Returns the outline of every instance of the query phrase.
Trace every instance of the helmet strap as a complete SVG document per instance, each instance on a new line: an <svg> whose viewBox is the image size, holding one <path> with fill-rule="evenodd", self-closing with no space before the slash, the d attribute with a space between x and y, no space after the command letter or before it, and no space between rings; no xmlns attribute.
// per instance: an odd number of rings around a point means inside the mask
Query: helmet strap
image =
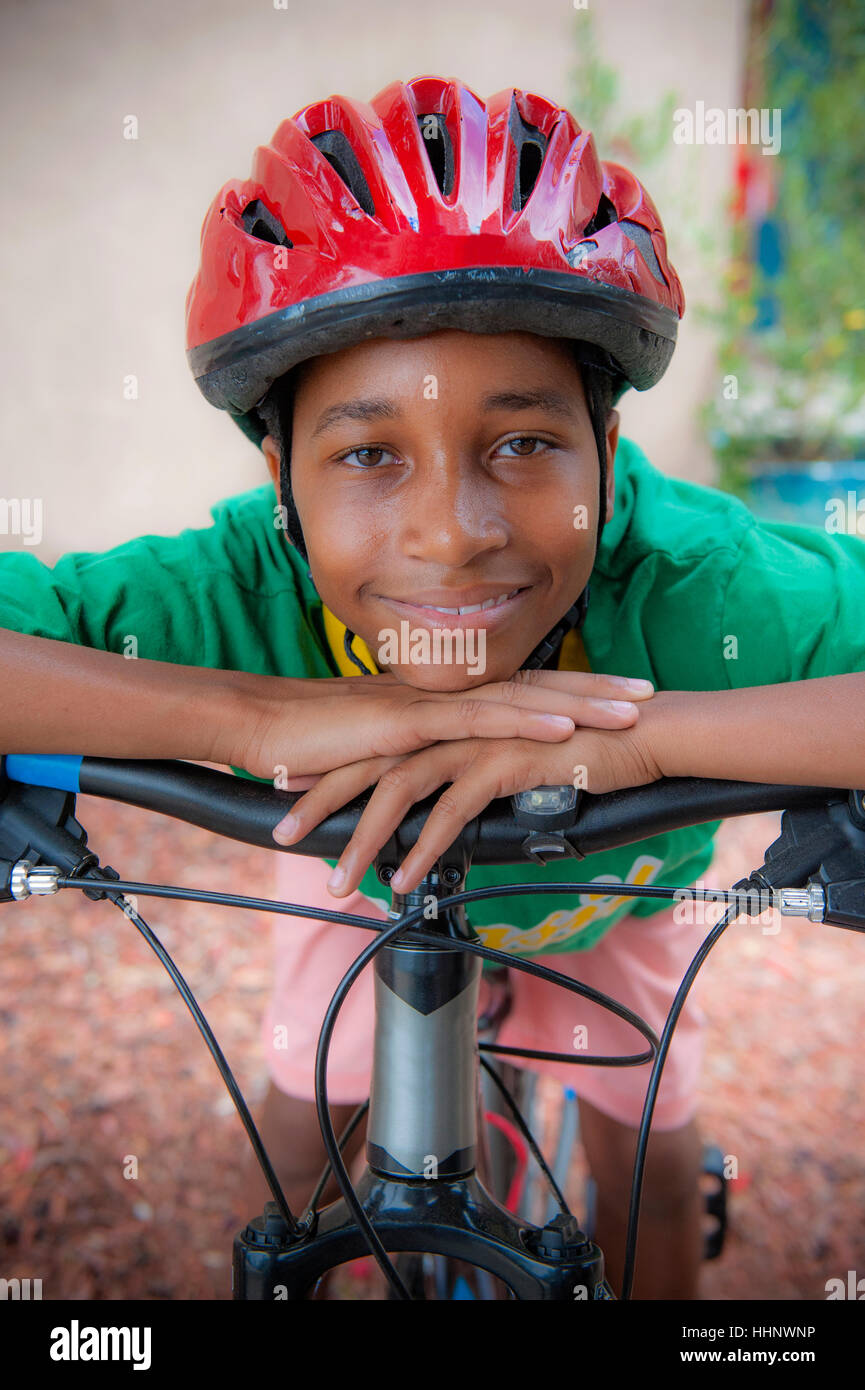
<svg viewBox="0 0 865 1390"><path fill-rule="evenodd" d="M599 551L602 531L606 518L606 493L607 479L606 456L606 423L601 385L595 370L583 370L583 381L599 459L599 507L595 559ZM521 669L530 670L542 669L553 664L562 642L569 631L581 629L586 617L590 592L589 581L575 603L537 646L523 664Z"/></svg>
<svg viewBox="0 0 865 1390"><path fill-rule="evenodd" d="M361 674L372 675L378 674L374 671L370 671L352 649L352 644L356 635L346 627L343 639L345 653L347 657L357 668Z"/></svg>

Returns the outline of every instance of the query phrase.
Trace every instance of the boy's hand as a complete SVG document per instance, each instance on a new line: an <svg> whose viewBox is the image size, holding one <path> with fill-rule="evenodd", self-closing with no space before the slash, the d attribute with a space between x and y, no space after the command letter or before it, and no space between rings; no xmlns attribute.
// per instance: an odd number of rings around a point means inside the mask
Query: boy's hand
<svg viewBox="0 0 865 1390"><path fill-rule="evenodd" d="M419 749L449 741L522 739L534 746L560 743L571 736L577 724L617 729L637 718L634 700L646 700L654 693L650 682L640 682L638 689L629 689L620 678L577 672L524 672L510 681L477 687L468 692L430 692L417 689L386 675L294 681L257 680L255 696L244 698L232 729L228 753L213 759L241 767L259 777L274 778L278 769L285 769L282 785L295 790L311 784L313 779L336 768L352 768L371 759L397 760Z"/></svg>
<svg viewBox="0 0 865 1390"><path fill-rule="evenodd" d="M492 800L537 786L572 784L578 768L584 768L587 788L594 794L650 783L662 776L636 723L628 727L607 730L579 729L566 742L544 747L534 741L519 739L484 741L470 739L439 745L404 758L377 758L329 773L298 801L288 819L294 827L284 834L285 820L273 834L283 844L296 843L333 812L377 781L371 799L329 882L329 890L338 898L354 891L378 852L414 804L447 782L452 783L435 804L418 839L390 885L398 892L409 892L455 840L464 826Z"/></svg>

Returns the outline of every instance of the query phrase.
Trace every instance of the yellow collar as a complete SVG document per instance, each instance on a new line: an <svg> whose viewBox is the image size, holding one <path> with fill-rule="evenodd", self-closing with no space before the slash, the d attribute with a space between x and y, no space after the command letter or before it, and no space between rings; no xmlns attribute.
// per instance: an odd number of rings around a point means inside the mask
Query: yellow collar
<svg viewBox="0 0 865 1390"><path fill-rule="evenodd" d="M340 675L349 676L361 674L346 655L344 641L347 628L326 606L322 605L325 634ZM562 643L557 670L579 670L588 672L592 669L587 656L581 633L571 630L566 635ZM355 636L351 649L372 672L378 673L378 669L366 644L359 636Z"/></svg>
<svg viewBox="0 0 865 1390"><path fill-rule="evenodd" d="M563 640L557 670L577 670L591 673L592 668L586 651L581 632L572 629L568 632Z"/></svg>
<svg viewBox="0 0 865 1390"><path fill-rule="evenodd" d="M340 674L344 676L360 675L358 668L349 660L345 650L345 636L348 628L326 607L322 604L325 633L329 645ZM373 672L378 673L378 669L366 644L359 636L355 636L352 646L353 651L364 665Z"/></svg>

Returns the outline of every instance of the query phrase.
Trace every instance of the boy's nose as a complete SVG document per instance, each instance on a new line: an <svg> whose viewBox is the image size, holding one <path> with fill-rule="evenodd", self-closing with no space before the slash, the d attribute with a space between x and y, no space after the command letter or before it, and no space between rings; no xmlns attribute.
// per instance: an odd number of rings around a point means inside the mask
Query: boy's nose
<svg viewBox="0 0 865 1390"><path fill-rule="evenodd" d="M470 477L460 468L436 470L421 484L414 485L408 503L401 547L407 556L453 567L465 565L483 551L502 549L509 540L509 530L497 488L476 476Z"/></svg>

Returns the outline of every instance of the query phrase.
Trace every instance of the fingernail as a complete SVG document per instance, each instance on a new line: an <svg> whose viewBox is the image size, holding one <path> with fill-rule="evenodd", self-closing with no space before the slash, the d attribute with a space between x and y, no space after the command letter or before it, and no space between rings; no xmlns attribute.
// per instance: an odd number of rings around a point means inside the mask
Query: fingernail
<svg viewBox="0 0 865 1390"><path fill-rule="evenodd" d="M390 881L389 886L397 891L401 889L404 881L401 870L398 870L393 876Z"/></svg>
<svg viewBox="0 0 865 1390"><path fill-rule="evenodd" d="M571 730L575 730L575 722L570 718L561 716L547 715L542 715L541 718L546 722L557 728L565 728Z"/></svg>
<svg viewBox="0 0 865 1390"><path fill-rule="evenodd" d="M336 868L330 876L327 886L330 892L337 893L344 885L347 877L345 869L340 868Z"/></svg>
<svg viewBox="0 0 865 1390"><path fill-rule="evenodd" d="M655 691L652 682L644 679L632 678L624 678L616 677L614 682L635 692L646 693Z"/></svg>
<svg viewBox="0 0 865 1390"><path fill-rule="evenodd" d="M273 835L274 839L279 843L289 844L294 837L298 828L298 821L294 816L289 814L274 828Z"/></svg>
<svg viewBox="0 0 865 1390"><path fill-rule="evenodd" d="M630 714L636 711L636 707L633 703L625 701L609 700L601 702L606 707L614 712L624 714Z"/></svg>

